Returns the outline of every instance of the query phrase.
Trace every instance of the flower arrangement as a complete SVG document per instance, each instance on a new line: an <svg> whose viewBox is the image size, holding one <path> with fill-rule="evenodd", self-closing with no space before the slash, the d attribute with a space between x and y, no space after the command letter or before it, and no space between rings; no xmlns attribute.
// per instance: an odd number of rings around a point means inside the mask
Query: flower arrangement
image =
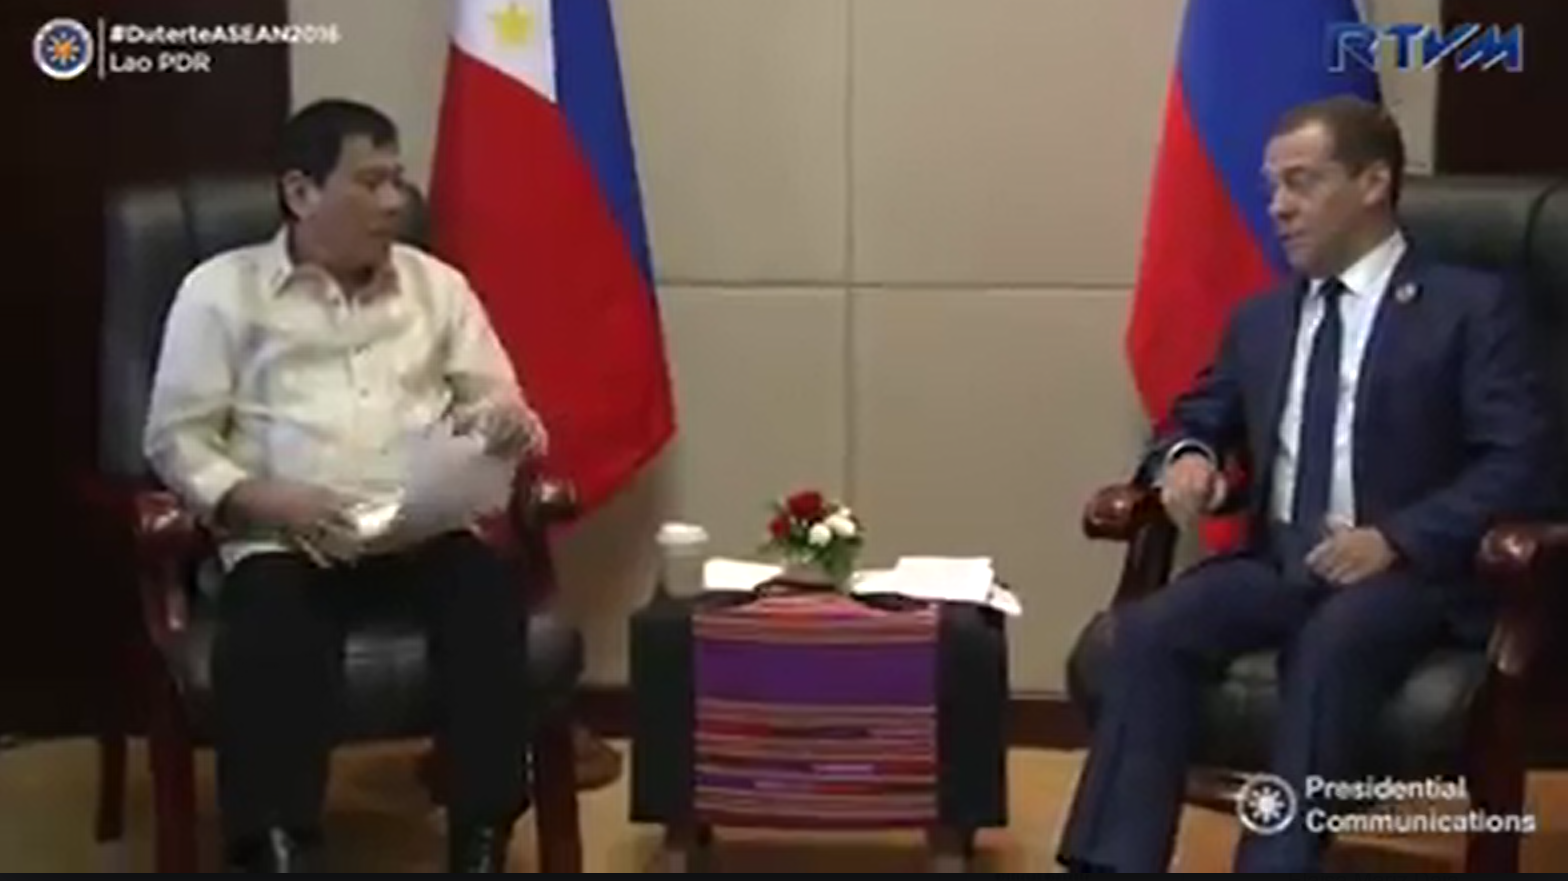
<svg viewBox="0 0 1568 881"><path fill-rule="evenodd" d="M796 571L785 573L789 580L803 580L801 570L817 570L832 584L841 586L847 583L854 571L856 560L864 542L862 526L848 506L827 498L817 490L801 490L771 504L773 515L768 525L768 539L762 550L783 558L785 564Z"/></svg>

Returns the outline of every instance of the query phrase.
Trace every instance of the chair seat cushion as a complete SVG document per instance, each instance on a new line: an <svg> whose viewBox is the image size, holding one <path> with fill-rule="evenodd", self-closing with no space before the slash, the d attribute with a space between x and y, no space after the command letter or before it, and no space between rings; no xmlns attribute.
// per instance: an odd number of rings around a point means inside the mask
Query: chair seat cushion
<svg viewBox="0 0 1568 881"><path fill-rule="evenodd" d="M429 733L432 719L427 694L428 673L426 639L419 621L407 618L389 617L361 622L352 628L345 642L344 657L346 690L340 737L345 741L422 736ZM536 717L570 699L585 668L585 650L581 633L552 611L537 611L526 619L529 693L519 698L531 702ZM216 604L207 598L193 601L187 636L170 660L186 694L194 736L205 738L210 709L212 648L216 625Z"/></svg>
<svg viewBox="0 0 1568 881"><path fill-rule="evenodd" d="M1435 649L1397 690L1378 720L1371 739L1369 760L1376 773L1415 778L1452 773L1461 768L1469 709L1485 676L1487 667L1485 652L1465 645ZM1280 710L1277 651L1263 651L1239 656L1217 675L1204 693L1194 765L1243 771L1263 770L1268 764L1271 737ZM1110 616L1102 612L1083 630L1069 657L1067 675L1070 697L1092 726L1098 714L1111 646Z"/></svg>

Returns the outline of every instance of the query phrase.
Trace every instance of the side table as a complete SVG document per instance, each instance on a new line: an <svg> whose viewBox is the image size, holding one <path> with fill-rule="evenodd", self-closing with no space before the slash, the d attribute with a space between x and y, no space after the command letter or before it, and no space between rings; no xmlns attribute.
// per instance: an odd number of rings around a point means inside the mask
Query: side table
<svg viewBox="0 0 1568 881"><path fill-rule="evenodd" d="M967 871L976 831L1007 824L1006 711L1009 692L1007 643L1002 613L960 602L931 604L895 597L852 597L829 590L767 586L753 593L715 592L684 599L659 594L631 616L629 663L633 703L630 820L664 825L671 871L691 871L702 865L716 827L825 830L924 829L930 841L933 871Z"/></svg>

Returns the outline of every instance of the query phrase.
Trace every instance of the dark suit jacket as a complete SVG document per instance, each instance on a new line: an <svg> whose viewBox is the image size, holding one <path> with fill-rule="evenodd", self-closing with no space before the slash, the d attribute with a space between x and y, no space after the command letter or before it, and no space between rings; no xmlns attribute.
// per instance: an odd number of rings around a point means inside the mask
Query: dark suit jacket
<svg viewBox="0 0 1568 881"><path fill-rule="evenodd" d="M1412 246L1396 268L1376 317L1358 386L1352 473L1359 524L1377 526L1410 566L1440 580L1465 579L1485 531L1503 518L1536 515L1557 504L1555 429L1521 291L1494 275L1424 261ZM1277 289L1249 299L1236 309L1213 363L1175 407L1146 464L1161 461L1172 444L1186 438L1201 441L1230 462L1238 462L1251 477L1231 501L1246 508L1254 538L1267 534L1271 473L1293 354L1298 312L1308 285L1299 277ZM1395 295L1402 287L1415 292L1408 300Z"/></svg>

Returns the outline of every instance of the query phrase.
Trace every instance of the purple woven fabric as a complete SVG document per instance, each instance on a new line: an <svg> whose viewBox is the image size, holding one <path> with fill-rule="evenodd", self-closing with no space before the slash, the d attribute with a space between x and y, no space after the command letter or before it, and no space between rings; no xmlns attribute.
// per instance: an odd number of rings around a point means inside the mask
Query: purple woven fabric
<svg viewBox="0 0 1568 881"><path fill-rule="evenodd" d="M828 592L766 596L744 606L700 611L693 617L696 712L696 809L702 820L716 825L831 828L930 826L937 818L938 613L934 608L895 612L870 608L851 598Z"/></svg>

